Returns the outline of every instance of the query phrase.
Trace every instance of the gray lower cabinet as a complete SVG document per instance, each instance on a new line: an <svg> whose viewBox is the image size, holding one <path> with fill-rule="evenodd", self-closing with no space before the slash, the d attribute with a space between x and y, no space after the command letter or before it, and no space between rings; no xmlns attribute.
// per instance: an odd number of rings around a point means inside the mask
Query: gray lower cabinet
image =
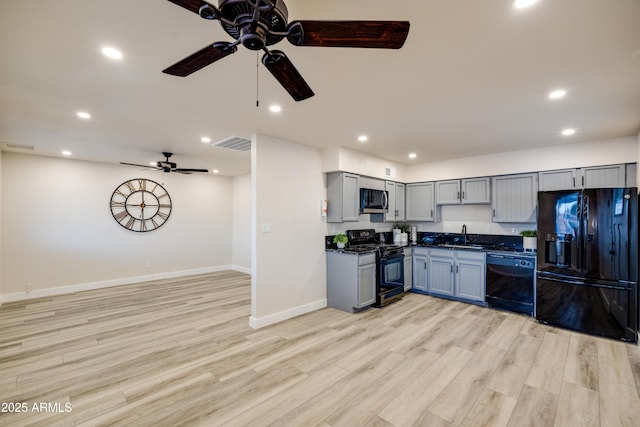
<svg viewBox="0 0 640 427"><path fill-rule="evenodd" d="M422 248L415 248L413 254L413 289L419 292L427 293L431 295L457 299L477 303L484 303L486 290L485 273L486 266L485 253L471 250L461 250Z"/></svg>
<svg viewBox="0 0 640 427"><path fill-rule="evenodd" d="M433 295L452 297L454 296L454 251L450 250L432 250L430 254L428 271L429 269L429 292Z"/></svg>
<svg viewBox="0 0 640 427"><path fill-rule="evenodd" d="M404 288L405 292L409 291L412 287L412 252L411 248L404 248Z"/></svg>
<svg viewBox="0 0 640 427"><path fill-rule="evenodd" d="M428 250L427 248L414 248L412 258L412 280L413 278L412 288L417 291L426 293L428 290L428 265L429 261Z"/></svg>
<svg viewBox="0 0 640 427"><path fill-rule="evenodd" d="M522 223L535 223L537 219L537 207L538 173L532 173L530 174L523 174L499 176L492 178L492 196L493 222Z"/></svg>
<svg viewBox="0 0 640 427"><path fill-rule="evenodd" d="M327 210L327 223L359 221L359 176L354 174L339 172L327 173L327 199L328 203Z"/></svg>
<svg viewBox="0 0 640 427"><path fill-rule="evenodd" d="M376 263L375 254L351 254L329 251L327 255L327 306L349 312L354 312L372 305L375 301L376 273Z"/></svg>
<svg viewBox="0 0 640 427"><path fill-rule="evenodd" d="M486 298L486 256L484 252L473 252L466 250L456 250L455 277L455 296L468 301L485 302Z"/></svg>

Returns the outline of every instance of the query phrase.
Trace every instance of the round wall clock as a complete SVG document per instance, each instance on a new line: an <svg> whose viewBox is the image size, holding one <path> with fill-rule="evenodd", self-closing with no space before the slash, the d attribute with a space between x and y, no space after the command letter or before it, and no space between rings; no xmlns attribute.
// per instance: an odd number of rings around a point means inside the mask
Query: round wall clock
<svg viewBox="0 0 640 427"><path fill-rule="evenodd" d="M161 184L149 179L140 178L126 181L117 187L111 197L110 205L113 218L123 227L134 232L146 232L154 230L162 226L169 218L172 207L171 199L167 191Z"/></svg>

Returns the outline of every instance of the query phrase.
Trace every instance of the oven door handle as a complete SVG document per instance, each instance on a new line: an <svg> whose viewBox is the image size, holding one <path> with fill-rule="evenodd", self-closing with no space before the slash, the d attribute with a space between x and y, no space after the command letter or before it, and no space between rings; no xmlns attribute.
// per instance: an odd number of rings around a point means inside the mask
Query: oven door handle
<svg viewBox="0 0 640 427"><path fill-rule="evenodd" d="M394 261L398 259L402 259L404 258L404 254L398 254L400 255L396 255L389 257L383 258L379 261L386 263L388 263Z"/></svg>

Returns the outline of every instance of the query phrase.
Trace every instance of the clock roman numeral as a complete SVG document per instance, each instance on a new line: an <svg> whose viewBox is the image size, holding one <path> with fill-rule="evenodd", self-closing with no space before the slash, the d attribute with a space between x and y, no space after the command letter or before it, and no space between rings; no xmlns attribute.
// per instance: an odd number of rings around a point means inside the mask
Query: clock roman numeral
<svg viewBox="0 0 640 427"><path fill-rule="evenodd" d="M118 201L112 200L111 203L111 207L114 208L120 207L123 208L125 207L125 201Z"/></svg>
<svg viewBox="0 0 640 427"><path fill-rule="evenodd" d="M157 215L158 216L164 220L165 222L168 218L169 216L170 215L163 212L158 212Z"/></svg>
<svg viewBox="0 0 640 427"><path fill-rule="evenodd" d="M148 182L144 179L138 179L139 192L140 191L146 191L146 182Z"/></svg>
<svg viewBox="0 0 640 427"><path fill-rule="evenodd" d="M114 214L114 218L119 222L123 221L122 220L128 216L129 216L127 211L125 210L122 211L116 214Z"/></svg>
<svg viewBox="0 0 640 427"><path fill-rule="evenodd" d="M146 221L142 220L144 221L141 221L140 227L140 231L145 232L143 231L147 231L147 228Z"/></svg>
<svg viewBox="0 0 640 427"><path fill-rule="evenodd" d="M130 216L125 226L127 229L132 230L136 221L136 219Z"/></svg>
<svg viewBox="0 0 640 427"><path fill-rule="evenodd" d="M132 182L133 181L127 181L125 184L131 192L137 191L136 190Z"/></svg>

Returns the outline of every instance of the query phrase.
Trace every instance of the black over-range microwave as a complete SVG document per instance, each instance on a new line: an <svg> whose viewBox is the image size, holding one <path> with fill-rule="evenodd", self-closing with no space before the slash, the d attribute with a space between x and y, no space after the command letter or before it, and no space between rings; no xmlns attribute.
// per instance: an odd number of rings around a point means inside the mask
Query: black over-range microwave
<svg viewBox="0 0 640 427"><path fill-rule="evenodd" d="M360 190L360 213L384 213L388 212L388 191L362 188Z"/></svg>

